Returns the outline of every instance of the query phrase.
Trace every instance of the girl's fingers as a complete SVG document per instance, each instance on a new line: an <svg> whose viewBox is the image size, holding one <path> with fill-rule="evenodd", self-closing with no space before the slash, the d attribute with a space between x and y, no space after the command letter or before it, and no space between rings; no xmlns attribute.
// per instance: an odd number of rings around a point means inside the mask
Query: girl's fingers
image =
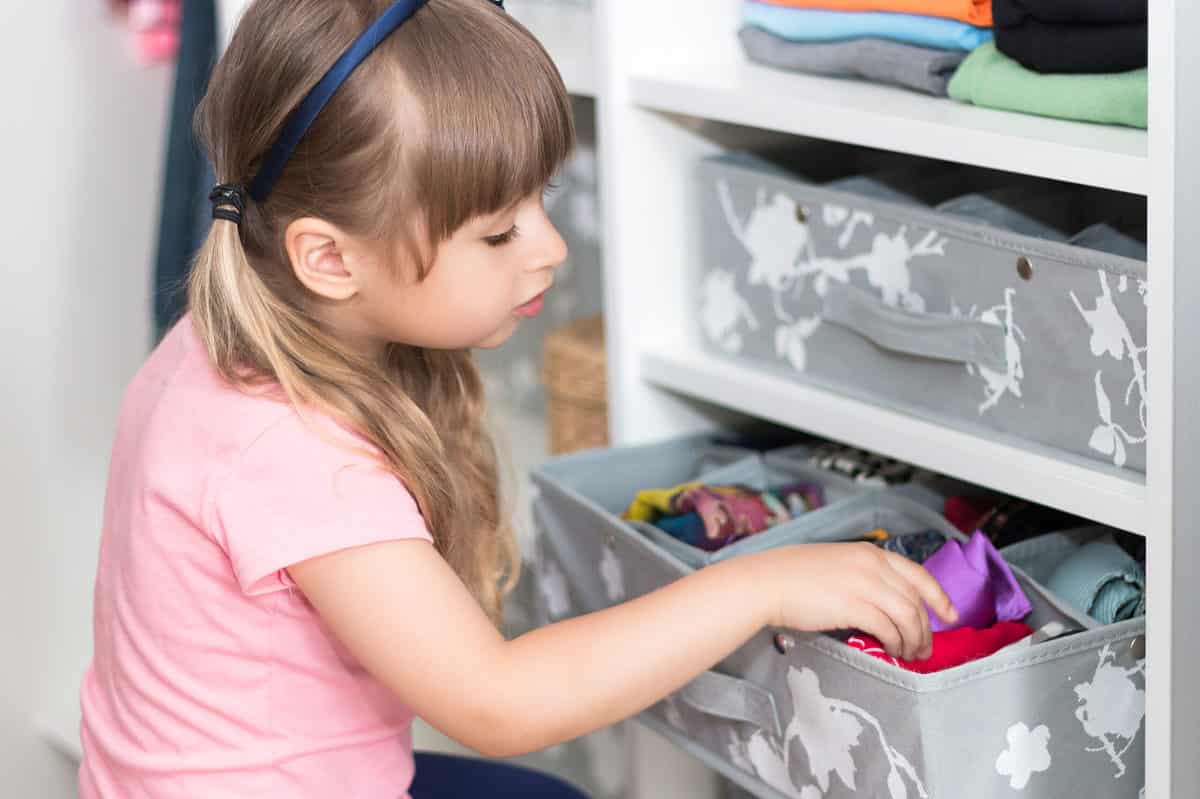
<svg viewBox="0 0 1200 799"><path fill-rule="evenodd" d="M889 566L912 585L926 605L940 618L949 625L958 621L958 612L942 587L926 569L894 553L887 553Z"/></svg>
<svg viewBox="0 0 1200 799"><path fill-rule="evenodd" d="M918 627L914 644L910 649L907 659L923 660L930 656L932 649L932 636L930 619L926 608L914 586L908 582L898 573L889 567L883 570L883 579L891 588L899 593L915 615Z"/></svg>
<svg viewBox="0 0 1200 799"><path fill-rule="evenodd" d="M895 657L902 657L904 646L903 634L893 618L876 604L865 600L857 600L853 613L855 620L852 626L862 630L879 640L888 654Z"/></svg>
<svg viewBox="0 0 1200 799"><path fill-rule="evenodd" d="M926 641L923 636L922 616L925 612L923 607L914 603L903 593L888 586L877 592L875 604L890 617L901 634L902 642L901 653L904 660L913 660L926 647Z"/></svg>

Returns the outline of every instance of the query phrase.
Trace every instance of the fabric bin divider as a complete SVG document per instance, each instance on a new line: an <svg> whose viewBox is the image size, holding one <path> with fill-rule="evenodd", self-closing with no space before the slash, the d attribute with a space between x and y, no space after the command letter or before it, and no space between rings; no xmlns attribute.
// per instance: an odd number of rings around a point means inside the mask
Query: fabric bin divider
<svg viewBox="0 0 1200 799"><path fill-rule="evenodd" d="M697 434L653 443L610 449L597 449L551 459L535 470L535 485L550 480L584 498L607 513L618 516L626 509L636 493L643 488L666 487L694 480L702 474L719 469L745 459L759 457L754 451L722 443L720 437L709 434Z"/></svg>
<svg viewBox="0 0 1200 799"><path fill-rule="evenodd" d="M651 523L638 521L626 521L630 526L649 540L692 568L698 568L744 551L746 546L764 537L775 538L786 535L799 524L816 525L825 514L840 503L866 492L869 488L837 474L801 462L782 459L771 460L763 457L750 457L716 470L708 471L698 477L698 481L708 485L743 485L759 491L793 482L813 482L822 485L826 498L826 506L807 512L802 516L736 542L716 551L707 551L678 540Z"/></svg>
<svg viewBox="0 0 1200 799"><path fill-rule="evenodd" d="M1070 530L1052 532L1009 545L1002 550L1002 554L1007 561L1024 569L1042 583L1047 583L1055 569L1081 546L1087 543L1110 533L1109 529L1099 526L1088 526Z"/></svg>

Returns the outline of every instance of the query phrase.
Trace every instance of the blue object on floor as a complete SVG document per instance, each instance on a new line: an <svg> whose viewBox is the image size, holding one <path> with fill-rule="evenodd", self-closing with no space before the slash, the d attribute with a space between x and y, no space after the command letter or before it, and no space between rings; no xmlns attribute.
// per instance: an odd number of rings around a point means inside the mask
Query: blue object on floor
<svg viewBox="0 0 1200 799"><path fill-rule="evenodd" d="M442 754L416 752L414 756L416 775L410 790L411 799L474 799L481 796L490 799L588 799L587 795L559 778L530 769L501 762Z"/></svg>

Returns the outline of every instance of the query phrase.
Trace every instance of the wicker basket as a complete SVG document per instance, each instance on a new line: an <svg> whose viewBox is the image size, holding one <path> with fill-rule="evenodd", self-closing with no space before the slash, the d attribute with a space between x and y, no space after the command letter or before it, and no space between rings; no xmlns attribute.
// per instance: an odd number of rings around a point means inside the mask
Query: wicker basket
<svg viewBox="0 0 1200 799"><path fill-rule="evenodd" d="M599 315L576 321L549 334L545 339L542 378L547 397L550 432L550 448L552 455L608 445L608 431L603 320Z"/></svg>

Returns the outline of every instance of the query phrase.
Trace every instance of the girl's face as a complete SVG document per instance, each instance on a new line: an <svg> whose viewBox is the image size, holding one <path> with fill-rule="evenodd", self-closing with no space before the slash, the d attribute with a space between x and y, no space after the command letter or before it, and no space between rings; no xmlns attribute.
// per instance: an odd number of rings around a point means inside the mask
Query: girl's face
<svg viewBox="0 0 1200 799"><path fill-rule="evenodd" d="M393 270L381 270L365 275L360 298L374 334L380 341L399 342L433 349L492 348L506 342L522 320L539 314L543 297L553 284L555 270L567 259L567 246L546 214L541 192L504 211L470 220L439 246L427 277L419 281L411 268L397 280Z"/></svg>

